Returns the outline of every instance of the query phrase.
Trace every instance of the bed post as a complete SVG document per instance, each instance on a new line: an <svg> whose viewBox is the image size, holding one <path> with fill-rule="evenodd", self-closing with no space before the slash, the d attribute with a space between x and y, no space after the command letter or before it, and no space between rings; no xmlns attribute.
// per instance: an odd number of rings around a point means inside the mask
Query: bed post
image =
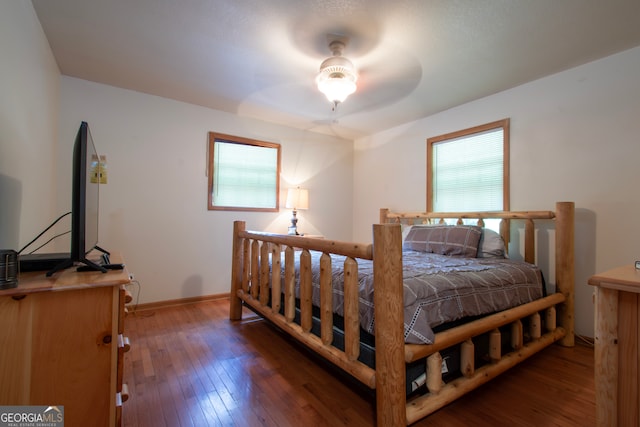
<svg viewBox="0 0 640 427"><path fill-rule="evenodd" d="M241 231L245 231L246 226L244 221L234 221L233 238L231 283L230 300L230 320L241 320L242 316L242 302L237 293L242 287L243 250L242 239L238 236Z"/></svg>
<svg viewBox="0 0 640 427"><path fill-rule="evenodd" d="M388 219L387 218L389 211L389 209L387 208L381 208L380 211L380 224L384 224L388 223Z"/></svg>
<svg viewBox="0 0 640 427"><path fill-rule="evenodd" d="M575 260L574 255L574 223L575 225L574 215L575 207L574 202L556 202L556 283L557 291L565 295L566 299L558 308L558 324L565 329L566 335L560 340L560 344L564 346L570 347L574 345L574 297L575 277L574 264Z"/></svg>
<svg viewBox="0 0 640 427"><path fill-rule="evenodd" d="M377 425L387 427L406 426L406 385L404 354L404 335L402 261L402 245L401 228L399 224L375 224L373 230L374 286L374 303L376 355L376 383Z"/></svg>

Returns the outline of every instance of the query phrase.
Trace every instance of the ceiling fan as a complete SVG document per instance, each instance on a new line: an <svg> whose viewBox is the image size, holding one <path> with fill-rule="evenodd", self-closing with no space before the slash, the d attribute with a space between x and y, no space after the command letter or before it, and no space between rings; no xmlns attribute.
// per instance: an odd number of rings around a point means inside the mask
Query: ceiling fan
<svg viewBox="0 0 640 427"><path fill-rule="evenodd" d="M333 25L329 27L323 23L302 20L292 28L281 32L276 44L283 47L269 53L271 62L277 64L278 69L260 68L255 74L257 91L251 96L263 104L289 114L305 116L313 125L313 130L333 134L339 128L349 128L351 118L357 120L370 112L389 107L406 96L418 85L422 77L422 67L414 52L406 50L396 37L384 37L384 31L380 31L379 27L371 23L363 28L359 25ZM346 87L346 95L339 97L332 94L324 95L319 88L324 85Z"/></svg>
<svg viewBox="0 0 640 427"><path fill-rule="evenodd" d="M316 83L319 91L322 92L333 105L333 110L350 95L356 91L357 87L356 83L358 78L357 72L352 62L347 58L343 56L343 52L346 46L346 37L341 37L329 41L329 48L333 55L326 59L321 63L318 74L316 77Z"/></svg>
<svg viewBox="0 0 640 427"><path fill-rule="evenodd" d="M422 76L422 68L414 55L389 41L384 42L380 39L364 35L356 36L355 41L348 36L329 32L325 37L325 43L332 55L321 62L315 81L317 89L324 94L332 105L330 117L314 119L314 130L324 129L325 133L341 136L339 130L344 126L349 127L349 116L360 115L389 106L412 91L420 81ZM357 69L350 58L354 53L357 58ZM321 49L320 44L315 47ZM350 96L349 100L344 102Z"/></svg>

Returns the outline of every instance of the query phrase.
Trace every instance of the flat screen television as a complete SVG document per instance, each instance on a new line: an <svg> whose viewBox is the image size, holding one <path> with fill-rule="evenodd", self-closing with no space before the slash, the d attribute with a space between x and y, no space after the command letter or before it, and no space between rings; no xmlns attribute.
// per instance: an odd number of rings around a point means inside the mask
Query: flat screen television
<svg viewBox="0 0 640 427"><path fill-rule="evenodd" d="M88 259L87 256L92 250L96 249L109 256L109 253L98 246L99 206L100 171L99 164L100 158L93 142L88 123L83 121L77 133L74 145L72 165L72 183L71 238L69 258L63 261L47 273L47 277L62 269L70 267L78 263L83 263L87 268L107 272L105 266Z"/></svg>

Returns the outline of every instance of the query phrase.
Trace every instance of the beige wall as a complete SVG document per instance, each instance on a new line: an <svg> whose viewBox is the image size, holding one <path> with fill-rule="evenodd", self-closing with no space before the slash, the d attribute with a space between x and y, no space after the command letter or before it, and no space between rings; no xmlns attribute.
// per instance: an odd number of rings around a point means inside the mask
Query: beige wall
<svg viewBox="0 0 640 427"><path fill-rule="evenodd" d="M55 206L55 189L54 180L57 165L52 161L56 145L58 119L59 71L32 5L30 1L1 1L0 6L0 249L18 249L27 243L58 216Z"/></svg>
<svg viewBox="0 0 640 427"><path fill-rule="evenodd" d="M587 278L595 273L640 259L640 199L638 195L640 147L640 51L639 47L496 94L355 142L354 167L354 234L355 240L370 241L370 223L377 220L379 207L409 210L426 210L426 138L505 118L511 118L511 210L553 209L556 201L576 201L576 316L578 333L593 337L593 318L592 289L586 284Z"/></svg>

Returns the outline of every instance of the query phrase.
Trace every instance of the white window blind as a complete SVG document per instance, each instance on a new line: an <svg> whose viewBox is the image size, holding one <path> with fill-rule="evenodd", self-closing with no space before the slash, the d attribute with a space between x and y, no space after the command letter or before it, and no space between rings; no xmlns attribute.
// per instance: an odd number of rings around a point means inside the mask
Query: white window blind
<svg viewBox="0 0 640 427"><path fill-rule="evenodd" d="M486 211L503 210L504 185L503 181L504 173L504 128L497 128L440 142L434 143L432 147L433 153L433 203L434 211L447 212Z"/></svg>
<svg viewBox="0 0 640 427"><path fill-rule="evenodd" d="M239 143L215 139L213 146L213 176L211 188L211 206L221 208L258 209L277 209L279 148Z"/></svg>

